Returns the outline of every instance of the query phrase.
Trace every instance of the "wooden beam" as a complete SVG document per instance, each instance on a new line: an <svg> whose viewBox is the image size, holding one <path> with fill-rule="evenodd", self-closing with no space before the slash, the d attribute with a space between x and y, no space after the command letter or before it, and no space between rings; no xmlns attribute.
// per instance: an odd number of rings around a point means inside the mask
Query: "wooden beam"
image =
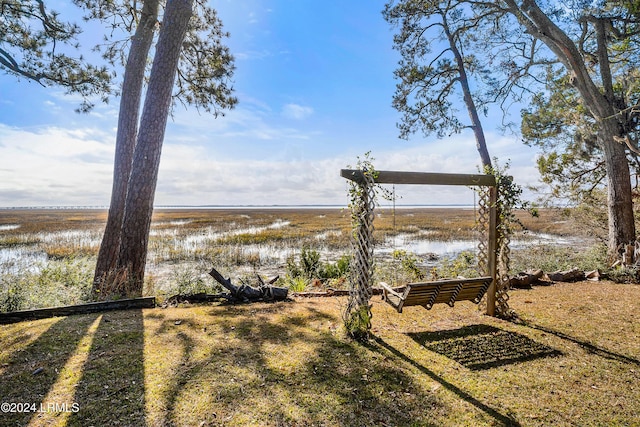
<svg viewBox="0 0 640 427"><path fill-rule="evenodd" d="M19 322L25 320L39 319L77 314L83 314L113 310L131 309L138 308L155 308L155 297L143 297L141 298L127 299L111 301L89 303L71 306L56 307L12 312L0 313L0 324L6 324Z"/></svg>
<svg viewBox="0 0 640 427"><path fill-rule="evenodd" d="M395 171L377 171L377 176L375 182L381 184L405 184L428 185L450 185L473 186L496 186L495 176L486 174L458 174L417 172ZM363 172L357 169L341 169L341 177L360 183L365 183Z"/></svg>

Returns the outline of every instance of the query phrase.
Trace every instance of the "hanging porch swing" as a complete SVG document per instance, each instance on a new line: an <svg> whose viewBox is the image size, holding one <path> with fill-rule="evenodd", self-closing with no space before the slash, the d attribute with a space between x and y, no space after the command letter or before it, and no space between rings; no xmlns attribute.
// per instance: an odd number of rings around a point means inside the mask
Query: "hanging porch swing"
<svg viewBox="0 0 640 427"><path fill-rule="evenodd" d="M459 301L471 301L478 304L486 294L486 314L492 316L507 314L509 310L507 290L508 280L504 266L508 261L508 236L498 236L497 187L495 176L487 174L454 174L387 171L376 171L372 174L359 169L342 169L341 176L354 182L359 186L360 203L356 204L360 212L352 212L353 217L358 219L354 225L353 238L354 260L351 273L351 294L357 301L356 306L368 306L368 300L372 294L373 250L374 186L378 184L451 185L477 187L479 195L478 226L481 236L478 246L478 266L479 276L472 278L452 278L425 282L411 283L394 289L385 283L379 283L383 291L383 299L400 313L406 306L422 306L429 310L436 304L445 303L452 307Z"/></svg>

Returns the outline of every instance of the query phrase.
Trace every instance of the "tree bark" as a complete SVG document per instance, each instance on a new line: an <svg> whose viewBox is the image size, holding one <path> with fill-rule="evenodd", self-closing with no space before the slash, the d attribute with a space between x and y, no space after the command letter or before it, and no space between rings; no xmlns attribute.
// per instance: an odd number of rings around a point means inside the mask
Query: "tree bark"
<svg viewBox="0 0 640 427"><path fill-rule="evenodd" d="M565 32L560 28L542 11L534 0L524 0L520 6L513 0L503 0L509 10L533 37L543 42L573 75L573 84L579 92L586 106L598 124L598 142L604 153L607 175L608 197L608 220L609 230L608 250L610 257L614 257L618 246L635 240L635 228L629 166L624 145L615 140L622 135L616 101L613 97L613 84L607 55L606 40L603 27L596 22L601 85L605 93L603 94L586 67L584 58L575 44Z"/></svg>
<svg viewBox="0 0 640 427"><path fill-rule="evenodd" d="M128 181L130 176L137 134L139 115L146 64L150 48L152 44L158 17L159 0L144 0L140 21L132 38L123 81L118 121L112 190L110 206L106 225L98 256L94 277L93 287L94 295L105 296L107 290L102 287L115 278L110 276L116 272L121 236L122 223L124 215Z"/></svg>
<svg viewBox="0 0 640 427"><path fill-rule="evenodd" d="M615 137L620 134L617 122L610 120L601 122L601 127L598 137L599 143L604 153L607 176L608 216L608 254L611 260L617 258L617 248L622 244L627 244L635 241L635 224L633 210L632 189L628 161L625 146L615 141Z"/></svg>
<svg viewBox="0 0 640 427"><path fill-rule="evenodd" d="M470 90L468 77L465 66L464 60L453 35L450 30L446 13L441 13L444 33L447 37L450 47L458 68L459 80L463 94L463 99L467 109L468 114L472 124L471 127L473 131L476 142L476 146L481 159L483 167L492 167L491 157L490 157L481 121L474 101Z"/></svg>
<svg viewBox="0 0 640 427"><path fill-rule="evenodd" d="M617 249L620 244L627 244L635 241L635 221L633 213L633 205L631 181L628 160L625 146L618 141L618 137L623 136L622 126L616 118L618 114L611 70L607 49L607 38L604 19L595 19L594 24L596 29L598 62L604 93L604 98L607 102L608 111L606 116L600 118L600 127L598 137L598 141L604 152L607 173L608 193L608 252L610 260L617 259Z"/></svg>
<svg viewBox="0 0 640 427"><path fill-rule="evenodd" d="M127 190L118 262L118 266L126 271L126 280L121 284L126 289L120 289L120 293L131 295L142 295L150 226L161 152L171 101L171 97L182 46L193 11L193 0L171 0L167 3L160 31L141 118L131 173Z"/></svg>

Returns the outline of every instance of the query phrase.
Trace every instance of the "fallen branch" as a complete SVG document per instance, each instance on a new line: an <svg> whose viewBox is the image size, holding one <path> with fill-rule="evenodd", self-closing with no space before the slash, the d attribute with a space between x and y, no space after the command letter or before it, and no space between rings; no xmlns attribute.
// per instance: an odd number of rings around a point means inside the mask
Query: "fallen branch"
<svg viewBox="0 0 640 427"><path fill-rule="evenodd" d="M321 297L344 296L348 296L351 292L348 290L338 289L340 290L330 288L325 291L296 292L291 295L297 297L305 297L309 298L314 297ZM378 288L372 288L372 295L378 295L382 294L382 289Z"/></svg>
<svg viewBox="0 0 640 427"><path fill-rule="evenodd" d="M569 282L585 280L585 271L574 268L569 270L563 271L558 271L551 273L546 274L551 281Z"/></svg>
<svg viewBox="0 0 640 427"><path fill-rule="evenodd" d="M268 301L283 301L287 299L288 293L288 288L276 287L272 285L280 278L278 276L265 283L258 275L257 277L259 286L257 288L244 284L237 286L232 284L230 278L225 278L213 267L209 274L226 289L230 291L231 293L228 299L231 302L245 302Z"/></svg>
<svg viewBox="0 0 640 427"><path fill-rule="evenodd" d="M76 305L29 310L12 312L0 313L0 324L6 324L18 322L25 320L30 320L78 314L85 314L113 310L138 309L155 307L155 297L142 297L140 298L126 299L111 301L95 302Z"/></svg>
<svg viewBox="0 0 640 427"><path fill-rule="evenodd" d="M544 274L543 270L536 270L531 272L521 272L510 278L510 285L512 288L523 289L531 289L532 285L540 281Z"/></svg>
<svg viewBox="0 0 640 427"><path fill-rule="evenodd" d="M301 297L305 298L320 297L343 296L349 295L349 290L342 290L328 289L325 291L317 291L301 292L297 292L293 293L293 297Z"/></svg>

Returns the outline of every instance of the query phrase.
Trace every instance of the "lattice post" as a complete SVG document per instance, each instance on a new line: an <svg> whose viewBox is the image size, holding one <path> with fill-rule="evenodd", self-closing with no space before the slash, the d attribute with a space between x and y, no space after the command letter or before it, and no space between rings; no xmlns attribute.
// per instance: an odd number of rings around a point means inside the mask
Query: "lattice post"
<svg viewBox="0 0 640 427"><path fill-rule="evenodd" d="M488 228L488 274L493 278L492 283L487 292L487 309L486 314L492 316L496 316L496 300L497 278L497 226L498 222L497 209L497 189L494 185L488 188L488 200L489 221Z"/></svg>
<svg viewBox="0 0 640 427"><path fill-rule="evenodd" d="M371 326L371 307L369 302L372 295L373 271L373 250L374 246L373 235L373 225L375 201L375 195L374 178L364 170L364 180L353 182L351 206L352 230L351 244L352 248L352 256L350 264L349 277L350 293L347 307L344 314L344 319L348 332L354 337L360 339L366 339Z"/></svg>
<svg viewBox="0 0 640 427"><path fill-rule="evenodd" d="M510 285L510 280L508 275L510 264L510 228L508 224L502 223L498 223L496 228L497 232L496 250L497 264L496 289L496 313L499 317L506 318L511 318L513 313L508 304L509 297L508 292ZM498 212L499 218L504 216L504 212ZM503 206L498 206L499 210Z"/></svg>
<svg viewBox="0 0 640 427"><path fill-rule="evenodd" d="M485 186L482 186L477 188L478 198L478 215L476 225L479 240L478 247L478 274L481 276L490 276L489 261L489 210L490 203L489 198L489 187Z"/></svg>
<svg viewBox="0 0 640 427"><path fill-rule="evenodd" d="M477 229L480 235L480 241L478 247L478 269L480 274L493 277L493 282L486 295L486 314L491 316L508 317L512 314L508 304L509 272L509 256L510 252L509 245L510 241L507 228L500 221L498 190L496 186L483 186L478 188L479 200L479 209Z"/></svg>

